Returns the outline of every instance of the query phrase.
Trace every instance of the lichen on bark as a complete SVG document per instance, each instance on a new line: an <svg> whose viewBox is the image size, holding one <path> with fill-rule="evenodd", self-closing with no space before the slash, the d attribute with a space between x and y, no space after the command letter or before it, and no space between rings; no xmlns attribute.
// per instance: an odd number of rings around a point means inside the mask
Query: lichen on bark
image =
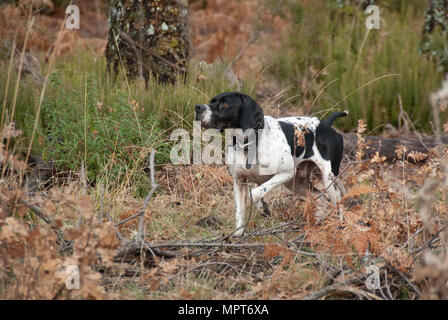
<svg viewBox="0 0 448 320"><path fill-rule="evenodd" d="M117 74L122 62L128 78L144 78L147 82L151 74L161 83L174 83L178 74L185 75L189 52L189 43L187 26L188 4L186 0L112 0L109 15L109 25L110 29L106 53L108 71Z"/></svg>

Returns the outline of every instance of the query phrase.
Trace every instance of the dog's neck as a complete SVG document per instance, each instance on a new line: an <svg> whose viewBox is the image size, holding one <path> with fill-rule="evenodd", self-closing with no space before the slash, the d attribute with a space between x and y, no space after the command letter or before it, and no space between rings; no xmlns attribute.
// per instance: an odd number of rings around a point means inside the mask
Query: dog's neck
<svg viewBox="0 0 448 320"><path fill-rule="evenodd" d="M259 134L259 130L260 130L264 129L265 125L264 117L263 115L263 119L259 122L257 126L253 128L255 134L254 139L256 141L249 141L247 136L245 136L243 131L243 135L241 135L239 130L234 130L233 137L231 145L231 147L236 148L242 149L246 152L247 152L250 145L255 142L256 146L255 145L256 149L258 146ZM249 169L251 168L251 164L253 159L249 159L249 156L246 161L246 168Z"/></svg>

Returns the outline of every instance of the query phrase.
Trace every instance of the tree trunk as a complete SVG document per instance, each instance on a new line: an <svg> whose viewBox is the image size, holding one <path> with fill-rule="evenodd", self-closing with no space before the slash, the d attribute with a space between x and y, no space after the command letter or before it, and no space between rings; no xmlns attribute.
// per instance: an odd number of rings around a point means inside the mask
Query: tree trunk
<svg viewBox="0 0 448 320"><path fill-rule="evenodd" d="M187 25L187 0L111 0L109 19L110 30L106 52L108 71L116 74L124 66L128 78L138 78L148 81L152 74L160 83L175 83L177 74L186 75L186 67L189 55L189 43Z"/></svg>

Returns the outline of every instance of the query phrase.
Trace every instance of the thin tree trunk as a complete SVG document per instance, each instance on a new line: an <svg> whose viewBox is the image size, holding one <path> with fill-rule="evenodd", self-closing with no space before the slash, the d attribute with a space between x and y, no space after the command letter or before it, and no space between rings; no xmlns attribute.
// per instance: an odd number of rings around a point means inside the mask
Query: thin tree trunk
<svg viewBox="0 0 448 320"><path fill-rule="evenodd" d="M187 25L187 0L112 0L110 9L109 22L110 29L106 53L108 71L117 74L123 66L129 78L137 78L148 80L152 74L160 83L174 83L178 74L185 75L189 52L189 43Z"/></svg>

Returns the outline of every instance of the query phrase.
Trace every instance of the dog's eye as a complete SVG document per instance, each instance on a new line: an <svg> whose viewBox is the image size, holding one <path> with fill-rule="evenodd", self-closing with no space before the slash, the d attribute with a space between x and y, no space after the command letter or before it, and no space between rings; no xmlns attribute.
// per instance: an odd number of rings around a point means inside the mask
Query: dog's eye
<svg viewBox="0 0 448 320"><path fill-rule="evenodd" d="M230 105L226 103L222 103L221 106L223 109L227 109L231 106Z"/></svg>

